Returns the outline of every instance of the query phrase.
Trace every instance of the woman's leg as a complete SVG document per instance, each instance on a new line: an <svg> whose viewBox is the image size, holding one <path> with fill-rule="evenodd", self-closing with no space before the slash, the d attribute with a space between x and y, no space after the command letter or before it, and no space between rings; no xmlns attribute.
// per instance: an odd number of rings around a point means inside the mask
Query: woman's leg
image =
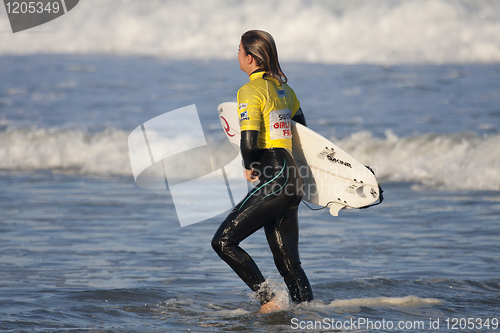
<svg viewBox="0 0 500 333"><path fill-rule="evenodd" d="M254 292L259 290L260 286L265 280L261 272L254 261L247 252L242 249L239 245L240 242L262 227L263 224L257 223L252 219L240 216L238 210L234 209L224 222L219 227L212 240L212 246L215 251L235 272L250 288ZM269 295L262 295L259 299L262 304L268 301L272 297Z"/></svg>
<svg viewBox="0 0 500 333"><path fill-rule="evenodd" d="M260 183L237 205L218 229L212 240L212 246L218 254L253 291L258 291L261 304L268 302L273 295L270 291L259 291L265 279L252 258L240 247L239 243L265 225L267 238L274 256L275 262L289 289L294 302L299 302L312 300L312 292L308 281L301 267L298 251L298 230L297 209L301 199L302 181L292 157L285 149L269 150L263 153L263 165L272 167L261 170Z"/></svg>
<svg viewBox="0 0 500 333"><path fill-rule="evenodd" d="M268 189L264 189L254 193L250 192L247 196L241 203L237 205L221 225L215 234L212 241L212 246L217 253L255 293L259 291L259 300L261 304L267 303L273 296L272 292L265 289L261 291L261 284L266 281L261 272L251 257L239 246L240 242L267 224L272 224L274 220L285 212L290 203L287 197L274 195L268 196L275 182L267 184ZM256 188L268 182L268 180L262 180Z"/></svg>
<svg viewBox="0 0 500 333"><path fill-rule="evenodd" d="M293 302L298 303L313 300L313 295L311 287L307 278L301 266L298 248L298 207L299 201L290 207L283 216L272 223L265 226L265 230L267 239L274 257L275 265L282 276L288 288Z"/></svg>

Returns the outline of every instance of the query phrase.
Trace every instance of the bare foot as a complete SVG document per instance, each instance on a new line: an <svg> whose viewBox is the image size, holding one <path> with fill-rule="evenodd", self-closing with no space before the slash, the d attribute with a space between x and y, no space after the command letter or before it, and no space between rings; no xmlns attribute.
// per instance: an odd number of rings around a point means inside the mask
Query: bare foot
<svg viewBox="0 0 500 333"><path fill-rule="evenodd" d="M275 311L280 310L279 302L278 302L277 298L273 298L267 303L261 306L260 310L256 313L261 314L265 314L270 313Z"/></svg>

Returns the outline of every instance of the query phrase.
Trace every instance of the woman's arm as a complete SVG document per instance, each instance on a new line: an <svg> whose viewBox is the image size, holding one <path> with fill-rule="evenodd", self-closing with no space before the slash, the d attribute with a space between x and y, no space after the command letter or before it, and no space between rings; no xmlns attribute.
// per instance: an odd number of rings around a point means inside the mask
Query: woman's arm
<svg viewBox="0 0 500 333"><path fill-rule="evenodd" d="M302 125L307 127L306 122L305 116L304 115L301 109L302 108L299 108L292 119L298 123L302 124Z"/></svg>
<svg viewBox="0 0 500 333"><path fill-rule="evenodd" d="M240 148L243 159L245 170L245 178L252 182L258 179L253 173L252 163L258 161L261 153L260 149L257 148L259 133L259 131L251 130L245 130L241 132L241 139Z"/></svg>

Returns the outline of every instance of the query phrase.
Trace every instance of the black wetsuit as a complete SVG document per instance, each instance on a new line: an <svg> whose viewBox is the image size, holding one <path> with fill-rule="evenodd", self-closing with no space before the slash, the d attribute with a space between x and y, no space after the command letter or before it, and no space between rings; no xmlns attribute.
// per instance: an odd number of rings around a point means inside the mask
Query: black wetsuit
<svg viewBox="0 0 500 333"><path fill-rule="evenodd" d="M293 157L286 148L256 149L258 131L243 131L241 147L243 157L247 168L250 163L259 178L259 182L231 212L219 228L213 238L212 245L214 249L218 254L258 296L260 303L265 305L273 296L273 292L261 286L265 279L252 258L239 246L239 243L259 229L263 227L278 270L283 277L288 288L293 302L297 303L313 300L313 294L308 280L301 266L298 249L298 206L302 197L302 181ZM300 111L300 115L293 119L305 123L305 119Z"/></svg>

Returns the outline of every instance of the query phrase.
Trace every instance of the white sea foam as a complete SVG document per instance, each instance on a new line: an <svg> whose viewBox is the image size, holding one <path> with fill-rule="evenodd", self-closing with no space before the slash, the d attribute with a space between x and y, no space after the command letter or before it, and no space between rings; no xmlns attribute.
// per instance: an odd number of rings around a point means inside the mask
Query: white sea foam
<svg viewBox="0 0 500 333"><path fill-rule="evenodd" d="M361 298L340 300L336 300L332 301L329 305L331 307L357 307L361 306L378 307L416 307L420 306L441 304L444 302L438 299L432 298L422 298L412 295L402 297L385 297L365 298Z"/></svg>
<svg viewBox="0 0 500 333"><path fill-rule="evenodd" d="M500 135L482 137L472 134L428 134L401 138L388 131L385 138L374 137L370 132L360 132L339 140L332 140L340 147L365 164L373 167L381 182L411 182L432 188L455 190L500 190ZM57 172L96 175L132 175L127 143L129 133L121 130L109 130L97 133L90 133L80 130L45 129L12 129L0 132L0 169L8 171L29 171L47 169ZM241 173L237 170L227 169L226 172L229 178L241 177ZM197 168L197 165L182 166L183 169ZM171 144L179 145L179 140L173 139Z"/></svg>
<svg viewBox="0 0 500 333"><path fill-rule="evenodd" d="M318 0L239 1L229 0L199 1L156 0L144 1L120 0L86 0L80 2L72 11L60 18L38 27L17 34L7 33L10 28L5 12L0 12L0 54L67 53L96 53L130 55L150 55L172 59L231 59L235 57L240 35L248 29L263 29L272 33L277 40L282 60L331 63L415 63L500 62L500 2L480 0L383 0L374 2L369 0L342 0L338 1Z"/></svg>
<svg viewBox="0 0 500 333"><path fill-rule="evenodd" d="M0 132L0 169L27 171L46 169L69 173L104 175L126 175L131 174L131 168L128 156L127 140L128 134L122 131L110 130L100 133L90 134L80 130L43 129L17 129Z"/></svg>
<svg viewBox="0 0 500 333"><path fill-rule="evenodd" d="M356 133L349 137L336 141L338 145L364 163L370 165L376 170L380 180L400 182L415 182L431 188L458 190L500 190L500 135L481 137L471 133L448 134L427 134L411 137L400 138L388 131L385 138L374 138L371 133L365 132Z"/></svg>

